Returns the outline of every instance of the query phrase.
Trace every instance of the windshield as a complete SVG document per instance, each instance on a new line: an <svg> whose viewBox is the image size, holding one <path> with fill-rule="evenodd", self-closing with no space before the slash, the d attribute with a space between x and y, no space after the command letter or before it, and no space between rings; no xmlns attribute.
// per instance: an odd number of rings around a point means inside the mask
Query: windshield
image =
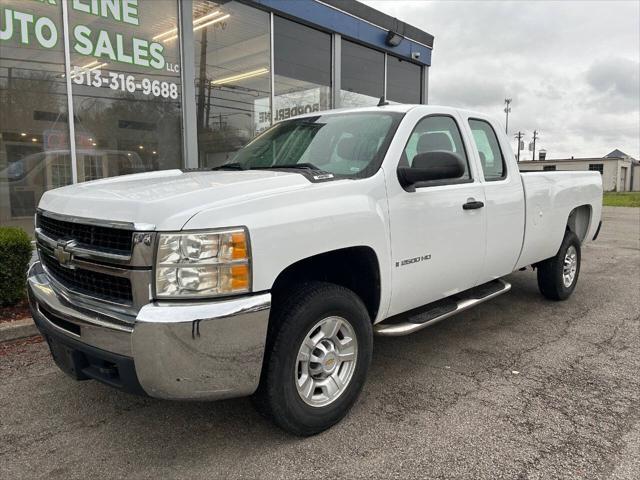
<svg viewBox="0 0 640 480"><path fill-rule="evenodd" d="M369 176L377 171L398 124L404 114L393 112L358 112L356 113L331 114L290 120L278 123L236 153L229 163L243 169L270 168L310 168L332 173L338 176L357 177Z"/></svg>

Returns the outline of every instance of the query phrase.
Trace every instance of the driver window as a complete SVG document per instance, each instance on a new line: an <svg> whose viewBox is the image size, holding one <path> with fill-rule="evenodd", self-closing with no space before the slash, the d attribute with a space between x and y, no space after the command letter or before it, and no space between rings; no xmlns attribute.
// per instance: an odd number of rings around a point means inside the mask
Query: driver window
<svg viewBox="0 0 640 480"><path fill-rule="evenodd" d="M465 173L462 178L467 179L471 178L466 154L459 129L453 118L446 116L428 116L419 121L411 135L403 152L400 162L400 166L412 166L414 157L418 154L434 151L442 150L452 152L458 154L463 160L465 167Z"/></svg>

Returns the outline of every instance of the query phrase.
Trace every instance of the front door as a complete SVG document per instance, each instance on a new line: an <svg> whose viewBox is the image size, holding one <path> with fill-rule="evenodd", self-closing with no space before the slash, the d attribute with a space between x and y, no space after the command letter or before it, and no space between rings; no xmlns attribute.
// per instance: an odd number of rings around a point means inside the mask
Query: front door
<svg viewBox="0 0 640 480"><path fill-rule="evenodd" d="M465 175L461 179L429 182L416 185L415 191L406 191L394 181L393 175L388 175L389 209L392 252L392 296L389 315L398 314L475 286L481 277L485 251L485 209L480 206L484 201L484 188L477 178L476 170L471 164L470 145L463 143L457 117L446 115L429 115L420 120L411 134L398 163L410 167L416 154L437 150L451 151L462 157L466 165Z"/></svg>

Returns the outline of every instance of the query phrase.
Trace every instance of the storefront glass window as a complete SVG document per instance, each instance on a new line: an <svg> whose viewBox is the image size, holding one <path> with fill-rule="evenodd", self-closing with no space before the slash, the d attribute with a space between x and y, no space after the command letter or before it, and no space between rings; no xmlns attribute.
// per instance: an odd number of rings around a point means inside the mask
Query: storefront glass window
<svg viewBox="0 0 640 480"><path fill-rule="evenodd" d="M269 14L238 2L214 2L207 0L193 0L196 96L199 166L216 166L225 162L230 155L254 137L257 133L270 126L270 59Z"/></svg>
<svg viewBox="0 0 640 480"><path fill-rule="evenodd" d="M274 121L277 122L300 114L325 110L331 108L330 96L331 78L331 35L276 16L274 20L274 50L275 76Z"/></svg>
<svg viewBox="0 0 640 480"><path fill-rule="evenodd" d="M389 55L387 58L387 100L394 102L412 104L416 104L420 103L421 81L421 67L412 63Z"/></svg>
<svg viewBox="0 0 640 480"><path fill-rule="evenodd" d="M342 43L341 74L341 107L355 107L376 105L384 92L384 54L374 50L343 39Z"/></svg>
<svg viewBox="0 0 640 480"><path fill-rule="evenodd" d="M176 0L140 0L101 2L86 0L69 1L70 45L78 182L105 177L160 169L179 168L182 164L180 53L178 37L178 6Z"/></svg>
<svg viewBox="0 0 640 480"><path fill-rule="evenodd" d="M33 233L33 214L41 196L47 190L71 183L71 158L69 152L69 137L66 86L64 75L64 52L61 5L48 2L26 2L22 0L0 0L0 224L18 226Z"/></svg>

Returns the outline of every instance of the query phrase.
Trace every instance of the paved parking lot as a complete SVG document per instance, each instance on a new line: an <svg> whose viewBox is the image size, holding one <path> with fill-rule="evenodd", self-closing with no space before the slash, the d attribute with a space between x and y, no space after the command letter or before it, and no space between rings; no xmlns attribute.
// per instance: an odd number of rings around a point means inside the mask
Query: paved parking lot
<svg viewBox="0 0 640 480"><path fill-rule="evenodd" d="M530 270L509 276L513 291L471 311L408 337L376 339L371 375L360 400L346 421L317 437L301 439L285 435L255 413L247 399L210 403L176 403L128 396L94 382L73 382L56 369L43 343L19 342L0 346L0 473L1 478L225 478L471 478L595 478L638 479L640 470L640 209L606 208L605 226L597 243L586 246L579 286L571 299L562 303L547 302L538 293L534 274Z"/></svg>

